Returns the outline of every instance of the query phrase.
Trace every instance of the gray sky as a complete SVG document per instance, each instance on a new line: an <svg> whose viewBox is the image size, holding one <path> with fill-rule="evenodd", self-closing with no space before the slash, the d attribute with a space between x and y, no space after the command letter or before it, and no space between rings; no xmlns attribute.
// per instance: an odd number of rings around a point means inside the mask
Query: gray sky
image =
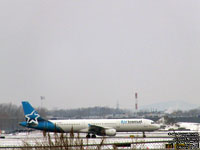
<svg viewBox="0 0 200 150"><path fill-rule="evenodd" d="M176 100L187 101L200 106L200 26L200 1L196 0L167 0L163 1L157 0L84 0L17 0L0 0L0 7L0 103L11 102L20 106L21 100L28 100L35 106L40 106L41 103L40 96L47 97L43 103L48 108L72 108L94 106L104 106L115 107L118 100L121 108L130 108L134 106L134 92L138 91L139 105L151 104L156 102L160 102Z"/></svg>

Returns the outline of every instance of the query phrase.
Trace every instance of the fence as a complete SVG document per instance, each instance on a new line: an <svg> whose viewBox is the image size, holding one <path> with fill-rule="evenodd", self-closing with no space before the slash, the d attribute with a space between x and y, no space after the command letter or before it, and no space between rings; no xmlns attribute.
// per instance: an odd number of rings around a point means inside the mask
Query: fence
<svg viewBox="0 0 200 150"><path fill-rule="evenodd" d="M11 138L0 139L0 145L0 149L17 150L28 150L32 149L37 150L85 150L85 149L89 150L93 150L116 149L135 149L133 150L140 149L169 149L178 149L176 148L175 148L177 143L174 143L174 141L173 137L167 136L149 136L146 138L144 138L140 136L119 136L110 138L110 137L93 138L87 139L89 138L81 137L78 133L77 136L66 134L58 134L56 133L52 134L48 133L43 136L35 134L34 136L24 136L23 138L15 136ZM9 144L5 145L1 144L1 143L5 143L7 142ZM181 142L179 146L184 146Z"/></svg>

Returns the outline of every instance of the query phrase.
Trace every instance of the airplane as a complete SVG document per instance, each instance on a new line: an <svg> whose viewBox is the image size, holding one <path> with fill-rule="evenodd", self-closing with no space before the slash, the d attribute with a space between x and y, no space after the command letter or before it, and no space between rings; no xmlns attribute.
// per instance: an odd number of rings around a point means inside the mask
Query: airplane
<svg viewBox="0 0 200 150"><path fill-rule="evenodd" d="M26 121L19 123L21 126L50 132L67 133L70 133L71 131L74 133L87 133L86 138L96 138L96 135L101 136L115 136L117 132L143 132L143 136L145 137L145 131L153 131L158 130L160 126L153 121L148 119L85 119L63 120L47 120L42 118L38 113L31 105L28 101L23 101L22 104Z"/></svg>

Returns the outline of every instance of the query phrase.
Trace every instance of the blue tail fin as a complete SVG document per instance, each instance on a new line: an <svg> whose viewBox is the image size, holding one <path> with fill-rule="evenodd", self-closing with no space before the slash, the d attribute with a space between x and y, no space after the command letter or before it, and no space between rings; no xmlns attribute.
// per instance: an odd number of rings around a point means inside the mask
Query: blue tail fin
<svg viewBox="0 0 200 150"><path fill-rule="evenodd" d="M24 115L31 114L34 110L34 109L29 102L25 101L23 101L22 104L24 112ZM36 112L36 111L35 110L35 112Z"/></svg>
<svg viewBox="0 0 200 150"><path fill-rule="evenodd" d="M23 101L22 104L24 112L25 118L26 118L26 122L29 124L33 124L37 125L38 123L38 121L44 121L44 119L40 117L40 116L36 110L31 106L29 102L25 101Z"/></svg>
<svg viewBox="0 0 200 150"><path fill-rule="evenodd" d="M40 117L40 116L37 111L33 108L29 102L25 101L23 101L22 104L24 112L25 118L26 118L26 122L20 122L20 125L25 127L32 128L40 130L48 131L53 132L64 132L61 128L57 126L53 123Z"/></svg>

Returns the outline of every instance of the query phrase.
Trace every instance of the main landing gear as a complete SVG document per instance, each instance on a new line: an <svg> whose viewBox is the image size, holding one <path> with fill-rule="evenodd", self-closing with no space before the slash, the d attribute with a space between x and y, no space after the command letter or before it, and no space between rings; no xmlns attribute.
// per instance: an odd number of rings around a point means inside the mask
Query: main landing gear
<svg viewBox="0 0 200 150"><path fill-rule="evenodd" d="M93 133L91 137L89 133L88 135L87 133L86 138L96 138L96 135L94 134Z"/></svg>
<svg viewBox="0 0 200 150"><path fill-rule="evenodd" d="M90 134L88 134L87 133L86 138L90 138Z"/></svg>
<svg viewBox="0 0 200 150"><path fill-rule="evenodd" d="M143 138L146 138L145 132L143 130Z"/></svg>
<svg viewBox="0 0 200 150"><path fill-rule="evenodd" d="M92 138L96 138L96 135L94 134L93 133Z"/></svg>

